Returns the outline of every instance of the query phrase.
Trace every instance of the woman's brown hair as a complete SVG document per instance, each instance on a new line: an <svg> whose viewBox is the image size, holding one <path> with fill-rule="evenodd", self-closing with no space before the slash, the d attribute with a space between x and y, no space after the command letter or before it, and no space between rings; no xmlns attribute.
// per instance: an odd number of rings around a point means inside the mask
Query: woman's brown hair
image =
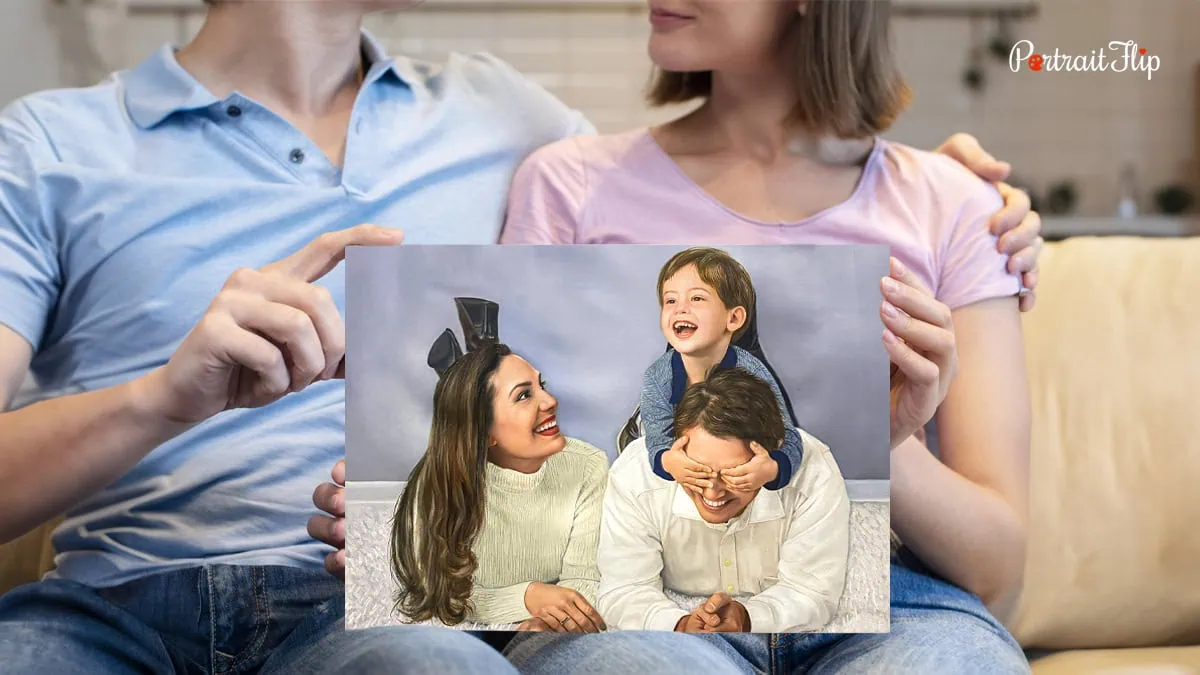
<svg viewBox="0 0 1200 675"><path fill-rule="evenodd" d="M463 622L469 612L473 578L477 564L472 548L485 516L485 475L489 434L493 418L494 392L492 377L503 359L512 353L506 345L487 341L455 361L441 376L434 390L433 417L427 449L413 470L394 512L390 553L393 576L398 585L395 608L414 622L435 618L449 626Z"/></svg>
<svg viewBox="0 0 1200 675"><path fill-rule="evenodd" d="M841 138L864 138L886 131L911 101L911 91L899 71L890 44L890 0L808 0L807 13L794 12L784 31L781 45L786 61L793 66L796 103L787 121L818 134L831 134ZM710 97L712 91L712 72L655 72L648 98L651 105L660 106Z"/></svg>

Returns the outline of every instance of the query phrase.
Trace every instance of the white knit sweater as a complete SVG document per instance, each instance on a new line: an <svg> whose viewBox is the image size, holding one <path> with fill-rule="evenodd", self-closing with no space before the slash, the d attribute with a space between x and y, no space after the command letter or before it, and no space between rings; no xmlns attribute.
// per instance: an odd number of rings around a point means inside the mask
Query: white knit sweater
<svg viewBox="0 0 1200 675"><path fill-rule="evenodd" d="M568 438L565 449L550 457L536 473L525 474L487 463L487 499L484 523L477 537L474 549L478 562L471 599L474 609L468 620L491 624L516 623L530 617L523 600L529 583L536 581L572 588L583 595L594 605L599 578L597 551L603 497L607 481L608 459L604 452L584 442Z"/></svg>

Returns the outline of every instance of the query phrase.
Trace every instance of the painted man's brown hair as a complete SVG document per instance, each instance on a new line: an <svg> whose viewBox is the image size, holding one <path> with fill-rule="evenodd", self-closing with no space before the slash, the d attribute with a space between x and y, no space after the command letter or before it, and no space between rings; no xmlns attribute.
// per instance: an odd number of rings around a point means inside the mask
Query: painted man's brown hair
<svg viewBox="0 0 1200 675"><path fill-rule="evenodd" d="M676 408L674 419L674 432L677 438L688 430L698 426L715 437L756 442L768 451L775 450L782 444L786 431L776 396L768 383L740 368L715 370L706 380L689 386Z"/></svg>

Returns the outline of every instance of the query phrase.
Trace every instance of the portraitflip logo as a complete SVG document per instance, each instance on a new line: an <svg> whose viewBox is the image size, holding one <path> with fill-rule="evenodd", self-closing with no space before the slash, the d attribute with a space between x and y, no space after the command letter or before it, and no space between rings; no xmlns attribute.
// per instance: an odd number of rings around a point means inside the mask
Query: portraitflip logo
<svg viewBox="0 0 1200 675"><path fill-rule="evenodd" d="M1089 55L1077 55L1063 54L1056 48L1053 54L1041 54L1036 52L1033 42L1029 40L1021 40L1014 45L1010 53L1010 69L1016 74L1025 66L1032 72L1145 72L1149 82L1160 66L1160 57L1148 54L1146 48L1139 47L1135 41L1111 41L1106 49L1092 50Z"/></svg>

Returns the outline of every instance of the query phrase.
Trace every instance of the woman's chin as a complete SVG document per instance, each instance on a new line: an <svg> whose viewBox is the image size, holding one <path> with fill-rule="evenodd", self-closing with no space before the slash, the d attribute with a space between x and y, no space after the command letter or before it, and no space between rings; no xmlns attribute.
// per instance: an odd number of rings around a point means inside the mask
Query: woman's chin
<svg viewBox="0 0 1200 675"><path fill-rule="evenodd" d="M566 438L561 432L552 437L547 437L537 436L539 449L544 449L546 457L562 451L566 445Z"/></svg>
<svg viewBox="0 0 1200 675"><path fill-rule="evenodd" d="M689 54L691 50L682 45L669 44L667 39L659 40L652 38L649 44L648 53L653 64L661 70L669 72L694 72L711 70L701 60L693 57Z"/></svg>

